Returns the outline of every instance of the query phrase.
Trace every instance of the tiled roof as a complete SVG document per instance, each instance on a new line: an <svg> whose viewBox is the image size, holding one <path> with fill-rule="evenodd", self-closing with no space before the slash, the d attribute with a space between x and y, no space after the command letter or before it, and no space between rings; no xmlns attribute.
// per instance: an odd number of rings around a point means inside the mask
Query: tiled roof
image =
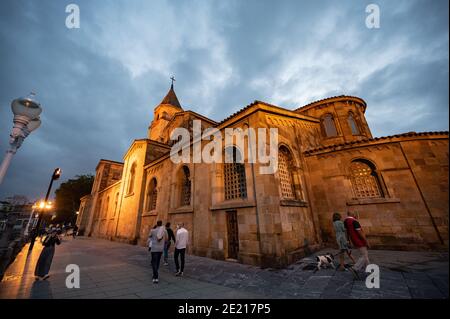
<svg viewBox="0 0 450 319"><path fill-rule="evenodd" d="M297 108L295 111L303 110L304 109L314 104L321 103L319 102L324 102L328 100L339 98L355 98L363 101L364 102L364 106L366 106L366 104L364 100L359 97L347 95L341 95L337 96L329 97L323 99L317 100L301 107Z"/></svg>
<svg viewBox="0 0 450 319"><path fill-rule="evenodd" d="M218 123L218 125L220 125L232 118L245 111L253 106L258 104L262 104L270 107L289 112L294 112L294 111L278 106L265 102L257 100L255 100L255 101L243 108L237 111ZM304 115L300 115L304 117L304 118L308 118L313 119L312 117ZM296 114L299 115L301 114Z"/></svg>
<svg viewBox="0 0 450 319"><path fill-rule="evenodd" d="M330 145L328 146L323 146L313 149L305 151L305 154L309 154L314 152L326 150L338 147L361 144L370 142L377 141L385 140L394 138L409 137L429 136L436 135L447 135L450 133L447 131L436 131L432 132L410 132L406 133L387 136L382 137L368 138L360 140Z"/></svg>
<svg viewBox="0 0 450 319"><path fill-rule="evenodd" d="M243 112L253 106L257 104L260 101L256 101L255 99L255 101L243 108L237 111L221 121L217 124L219 125L227 121L237 115Z"/></svg>
<svg viewBox="0 0 450 319"><path fill-rule="evenodd" d="M104 161L114 163L123 165L125 163L121 162L112 160L104 159L100 159L100 161Z"/></svg>

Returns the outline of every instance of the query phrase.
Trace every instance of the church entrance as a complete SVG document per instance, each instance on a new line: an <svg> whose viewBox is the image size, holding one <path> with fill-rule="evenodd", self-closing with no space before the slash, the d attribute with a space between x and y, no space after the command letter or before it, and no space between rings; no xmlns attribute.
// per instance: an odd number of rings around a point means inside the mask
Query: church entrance
<svg viewBox="0 0 450 319"><path fill-rule="evenodd" d="M227 218L228 250L228 258L231 259L238 259L239 245L238 223L237 216L237 211L233 210L235 211L227 211L226 214Z"/></svg>

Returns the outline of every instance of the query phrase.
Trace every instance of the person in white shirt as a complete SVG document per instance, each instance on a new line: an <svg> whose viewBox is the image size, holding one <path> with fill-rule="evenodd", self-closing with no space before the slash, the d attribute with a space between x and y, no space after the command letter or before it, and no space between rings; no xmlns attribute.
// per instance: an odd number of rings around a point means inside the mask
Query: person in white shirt
<svg viewBox="0 0 450 319"><path fill-rule="evenodd" d="M177 227L176 236L175 251L174 255L176 270L176 276L182 276L183 274L185 262L185 256L186 248L188 244L189 233L188 232L184 227L184 223L180 223ZM181 263L181 268L180 266L178 258L180 255Z"/></svg>

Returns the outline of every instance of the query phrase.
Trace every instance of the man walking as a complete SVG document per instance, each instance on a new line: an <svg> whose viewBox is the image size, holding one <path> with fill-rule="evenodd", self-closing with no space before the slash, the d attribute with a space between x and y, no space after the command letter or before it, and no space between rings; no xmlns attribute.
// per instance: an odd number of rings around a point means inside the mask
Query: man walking
<svg viewBox="0 0 450 319"><path fill-rule="evenodd" d="M358 272L364 272L368 264L370 264L368 253L369 244L360 224L356 218L353 212L348 211L347 213L348 217L345 219L344 224L347 232L348 238L352 243L355 249L358 249L360 256L356 263L353 267L354 270Z"/></svg>
<svg viewBox="0 0 450 319"><path fill-rule="evenodd" d="M167 232L165 228L162 224L162 221L158 221L156 227L157 228L152 229L150 237L151 243L151 261L153 272L153 283L159 283L159 272L158 274L162 254L164 249L164 244L168 237Z"/></svg>
<svg viewBox="0 0 450 319"><path fill-rule="evenodd" d="M184 224L180 223L177 227L176 237L175 250L174 256L176 269L176 276L183 276L185 261L185 255L186 249L188 242L189 235L188 231L184 228ZM178 258L180 255L181 263L181 268L180 266Z"/></svg>
<svg viewBox="0 0 450 319"><path fill-rule="evenodd" d="M164 265L167 266L168 264L168 255L171 244L171 241L175 242L176 240L173 232L171 228L170 229L171 224L169 221L165 226L168 234L168 238L165 243L164 250Z"/></svg>

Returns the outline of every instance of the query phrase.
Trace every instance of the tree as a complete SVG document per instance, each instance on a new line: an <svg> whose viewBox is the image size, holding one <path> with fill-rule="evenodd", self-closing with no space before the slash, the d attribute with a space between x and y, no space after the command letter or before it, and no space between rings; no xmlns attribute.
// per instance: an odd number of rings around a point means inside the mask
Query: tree
<svg viewBox="0 0 450 319"><path fill-rule="evenodd" d="M55 202L56 217L51 223L66 223L75 221L75 213L78 209L80 205L80 198L88 194L90 194L94 180L94 175L76 175L75 179L71 179L61 184L59 188L55 192L56 197Z"/></svg>

